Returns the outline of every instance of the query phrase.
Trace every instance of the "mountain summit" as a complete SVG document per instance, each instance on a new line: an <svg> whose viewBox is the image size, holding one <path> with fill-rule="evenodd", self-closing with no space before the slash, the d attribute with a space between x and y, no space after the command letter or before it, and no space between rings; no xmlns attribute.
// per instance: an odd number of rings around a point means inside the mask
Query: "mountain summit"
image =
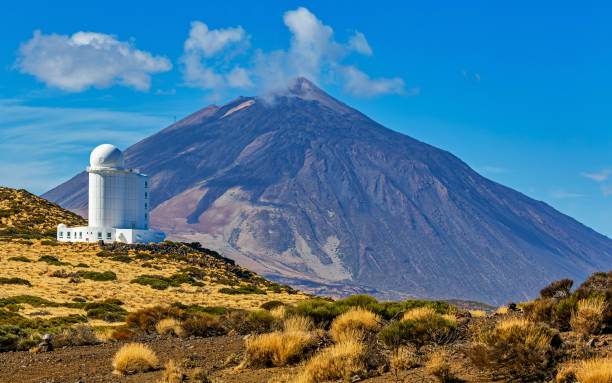
<svg viewBox="0 0 612 383"><path fill-rule="evenodd" d="M200 242L271 278L333 295L364 290L384 298L418 297L471 299L497 303L527 298L552 280L567 277L580 281L595 270L608 269L612 263L612 241L545 204L482 177L452 154L388 129L322 91L306 79L298 78L283 92L276 94L273 101L242 97L220 107L209 106L128 148L124 153L127 166L136 167L150 176L152 188L152 225L172 237ZM46 198L81 214L87 209L87 178L85 172L45 194Z"/></svg>

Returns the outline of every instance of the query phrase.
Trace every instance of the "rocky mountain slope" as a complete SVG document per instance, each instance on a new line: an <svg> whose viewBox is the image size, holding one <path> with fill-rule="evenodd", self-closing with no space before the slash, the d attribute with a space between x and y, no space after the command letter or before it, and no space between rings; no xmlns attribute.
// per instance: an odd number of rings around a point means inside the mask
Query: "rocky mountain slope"
<svg viewBox="0 0 612 383"><path fill-rule="evenodd" d="M612 266L612 241L545 204L482 177L452 154L388 129L332 97L301 77L285 92L270 100L242 97L220 107L209 106L125 150L126 163L150 175L152 187L152 226L167 232L172 239L197 240L237 260L240 264L268 277L322 293L343 294L363 291L385 298L415 297L472 299L494 303L524 299L555 278L568 277L580 281L594 271ZM44 197L76 212L87 211L87 174L82 173L47 193Z"/></svg>

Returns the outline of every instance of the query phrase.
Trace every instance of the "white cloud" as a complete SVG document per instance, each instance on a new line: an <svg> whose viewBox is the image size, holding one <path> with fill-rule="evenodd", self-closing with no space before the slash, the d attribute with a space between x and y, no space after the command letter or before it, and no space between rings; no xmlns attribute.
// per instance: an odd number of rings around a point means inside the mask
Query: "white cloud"
<svg viewBox="0 0 612 383"><path fill-rule="evenodd" d="M364 34L358 31L356 31L354 35L349 39L349 47L355 51L362 54L369 56L373 54L372 50L366 39Z"/></svg>
<svg viewBox="0 0 612 383"><path fill-rule="evenodd" d="M489 174L500 174L507 173L508 171L508 169L500 167L490 166L483 166L478 169L481 171L481 172Z"/></svg>
<svg viewBox="0 0 612 383"><path fill-rule="evenodd" d="M612 170L608 169L605 169L598 173L581 173L582 176L596 181L598 182L602 182L608 179L611 174L612 176Z"/></svg>
<svg viewBox="0 0 612 383"><path fill-rule="evenodd" d="M229 45L242 41L245 37L245 33L242 27L212 30L209 30L207 25L199 21L195 21L191 23L191 29L189 33L189 38L185 41L184 48L186 52L195 52L202 53L204 57L210 57L221 51Z"/></svg>
<svg viewBox="0 0 612 383"><path fill-rule="evenodd" d="M25 188L35 193L42 193L66 180L65 176L82 171L88 162L89 152L100 143L110 142L124 148L158 131L173 122L171 118L144 113L111 111L106 109L84 108L60 108L25 105L18 100L0 100L0 164L0 184Z"/></svg>
<svg viewBox="0 0 612 383"><path fill-rule="evenodd" d="M418 94L418 90L404 91L404 81L400 78L373 78L352 65L344 65L343 60L352 53L371 56L372 50L363 33L355 31L347 43L339 43L335 40L333 28L325 24L306 8L302 7L285 12L282 19L291 33L289 49L267 52L257 49L249 56L251 64L244 66L231 65L231 61L240 53L244 53L249 37L241 26L231 28L211 30L203 22L193 21L181 60L183 67L183 77L187 85L213 91L215 95L231 89L256 87L260 94L284 88L290 79L299 76L304 76L316 82L340 82L346 92L361 97L370 97L385 94Z"/></svg>
<svg viewBox="0 0 612 383"><path fill-rule="evenodd" d="M380 78L372 79L365 73L352 66L346 66L341 69L341 73L344 78L344 90L348 93L358 96L365 97L371 97L383 94L396 93L403 93L404 89L404 81L398 77L390 79L386 78Z"/></svg>
<svg viewBox="0 0 612 383"><path fill-rule="evenodd" d="M44 82L48 86L71 92L80 92L92 87L105 88L117 84L134 88L145 92L151 85L151 75L171 70L172 65L167 58L160 56L154 56L149 52L138 50L130 43L117 40L114 36L106 34L89 32L77 32L71 36L54 34L44 35L39 31L35 31L32 39L22 43L19 49L16 67L23 73L34 75L38 80Z"/></svg>
<svg viewBox="0 0 612 383"><path fill-rule="evenodd" d="M602 194L606 197L610 195L612 195L612 185L602 185L601 188Z"/></svg>

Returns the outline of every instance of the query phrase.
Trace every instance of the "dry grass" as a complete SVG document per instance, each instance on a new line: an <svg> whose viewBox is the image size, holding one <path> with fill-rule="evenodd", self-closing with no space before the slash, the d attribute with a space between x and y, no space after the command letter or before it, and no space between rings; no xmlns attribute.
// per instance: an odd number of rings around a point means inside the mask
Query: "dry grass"
<svg viewBox="0 0 612 383"><path fill-rule="evenodd" d="M136 343L131 343L124 346L115 354L112 365L114 369L113 373L120 375L130 374L152 370L158 366L158 359L153 350L144 344Z"/></svg>
<svg viewBox="0 0 612 383"><path fill-rule="evenodd" d="M181 383L185 380L186 376L183 370L174 360L169 360L164 367L164 371L160 380L159 383Z"/></svg>
<svg viewBox="0 0 612 383"><path fill-rule="evenodd" d="M486 317L487 315L485 311L481 310L469 310L470 315L473 317L479 318L482 317Z"/></svg>
<svg viewBox="0 0 612 383"><path fill-rule="evenodd" d="M295 380L295 382L304 383L314 383L332 381L340 379L350 382L355 375L362 376L366 373L366 369L364 361L366 349L362 343L356 340L346 340L324 349L306 362L304 368Z"/></svg>
<svg viewBox="0 0 612 383"><path fill-rule="evenodd" d="M553 342L556 332L542 323L535 323L526 319L511 318L500 321L493 329L483 331L475 334L476 340L471 344L469 354L473 362L478 366L491 368L494 373L507 377L514 376L529 379L535 378L545 371L553 353Z"/></svg>
<svg viewBox="0 0 612 383"><path fill-rule="evenodd" d="M330 328L330 334L336 342L340 342L344 340L353 339L361 333L372 332L379 329L381 320L379 316L368 310L359 307L355 307L340 315L334 319Z"/></svg>
<svg viewBox="0 0 612 383"><path fill-rule="evenodd" d="M504 306L500 306L496 311L497 314L507 314L508 312L508 307Z"/></svg>
<svg viewBox="0 0 612 383"><path fill-rule="evenodd" d="M432 308L427 306L417 308L413 309L407 312L402 316L402 320L410 320L421 321L426 319L434 315L436 315L436 311Z"/></svg>
<svg viewBox="0 0 612 383"><path fill-rule="evenodd" d="M555 383L575 383L576 381L576 367L574 364L570 364L562 367L558 370L555 380Z"/></svg>
<svg viewBox="0 0 612 383"><path fill-rule="evenodd" d="M612 358L607 358L601 357L583 361L578 364L575 373L578 383L608 383L612 382Z"/></svg>
<svg viewBox="0 0 612 383"><path fill-rule="evenodd" d="M148 286L130 283L132 279L144 274L154 274L168 277L179 272L185 264L163 259L155 259L147 262L156 269L143 267L140 261L126 263L115 261L108 257L96 257L99 250L98 244L74 243L63 243L57 246L42 245L40 240L30 240L34 243L30 246L14 242L0 242L0 274L4 277L18 277L27 279L33 286L13 285L0 289L0 299L18 295L31 295L57 302L67 302L76 297L82 297L90 301L100 301L110 298L115 298L125 302L124 308L130 312L154 305L168 306L175 302L180 302L187 305L196 304L206 306L221 306L231 308L252 310L258 308L261 304L270 300L279 300L291 304L308 298L303 294L276 293L269 291L265 294L231 295L219 293L219 288L223 286L211 279L204 280L204 286L193 286L185 283L179 287L171 287L165 290L155 290ZM118 280L103 282L82 279L81 284L69 283L68 279L50 277L52 273L60 268L71 274L79 270L96 271L114 271ZM58 307L46 309L52 313L47 317L86 313L82 310ZM35 261L43 255L51 255L72 265L57 266ZM21 262L5 262L9 257L24 256L34 261L29 263ZM82 263L91 266L87 269L70 266ZM102 321L90 320L89 325L103 325ZM134 256L135 252L130 250L130 256Z"/></svg>
<svg viewBox="0 0 612 383"><path fill-rule="evenodd" d="M435 376L440 382L448 382L453 381L454 378L452 374L450 369L450 365L448 362L448 356L445 351L441 350L430 355L427 362L426 367L427 371L431 374Z"/></svg>
<svg viewBox="0 0 612 383"><path fill-rule="evenodd" d="M273 308L275 309L270 310L270 313L274 318L279 320L284 318L286 313L286 306L282 305L284 306L280 306Z"/></svg>
<svg viewBox="0 0 612 383"><path fill-rule="evenodd" d="M288 318L283 321L283 328L286 332L299 331L303 331L305 332L310 331L314 328L314 324L311 318L299 315L295 315L289 318Z"/></svg>
<svg viewBox="0 0 612 383"><path fill-rule="evenodd" d="M56 335L52 337L51 342L54 348L59 348L67 346L73 346L92 345L100 343L101 341L91 327L82 325L78 325L72 328L64 330L61 334Z"/></svg>
<svg viewBox="0 0 612 383"><path fill-rule="evenodd" d="M258 335L248 338L245 342L245 364L248 366L284 366L299 361L304 355L305 350L313 346L316 342L316 336L312 332L302 331L277 331L271 333Z"/></svg>
<svg viewBox="0 0 612 383"><path fill-rule="evenodd" d="M603 321L603 314L606 307L606 303L603 297L599 297L595 298L583 299L578 302L576 311L574 312L570 321L570 325L574 331L587 335L597 333L601 326Z"/></svg>
<svg viewBox="0 0 612 383"><path fill-rule="evenodd" d="M181 337L185 336L185 332L181 326L181 323L174 318L166 318L159 321L155 326L157 333L161 335L165 335L172 334Z"/></svg>

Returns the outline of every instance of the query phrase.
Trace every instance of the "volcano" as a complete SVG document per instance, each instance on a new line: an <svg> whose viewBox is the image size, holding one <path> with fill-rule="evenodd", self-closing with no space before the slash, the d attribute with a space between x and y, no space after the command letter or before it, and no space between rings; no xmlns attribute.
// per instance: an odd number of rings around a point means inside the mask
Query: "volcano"
<svg viewBox="0 0 612 383"><path fill-rule="evenodd" d="M472 299L498 304L528 298L552 280L569 277L579 282L596 270L608 270L612 264L612 241L545 204L485 178L451 154L389 129L325 93L306 79L298 78L284 91L268 98L242 97L222 106L209 106L124 150L127 165L151 176L151 227L164 231L172 238L203 243L266 277L323 294L336 295L365 292L387 299L414 297ZM87 209L87 175L83 172L42 196L82 215Z"/></svg>

